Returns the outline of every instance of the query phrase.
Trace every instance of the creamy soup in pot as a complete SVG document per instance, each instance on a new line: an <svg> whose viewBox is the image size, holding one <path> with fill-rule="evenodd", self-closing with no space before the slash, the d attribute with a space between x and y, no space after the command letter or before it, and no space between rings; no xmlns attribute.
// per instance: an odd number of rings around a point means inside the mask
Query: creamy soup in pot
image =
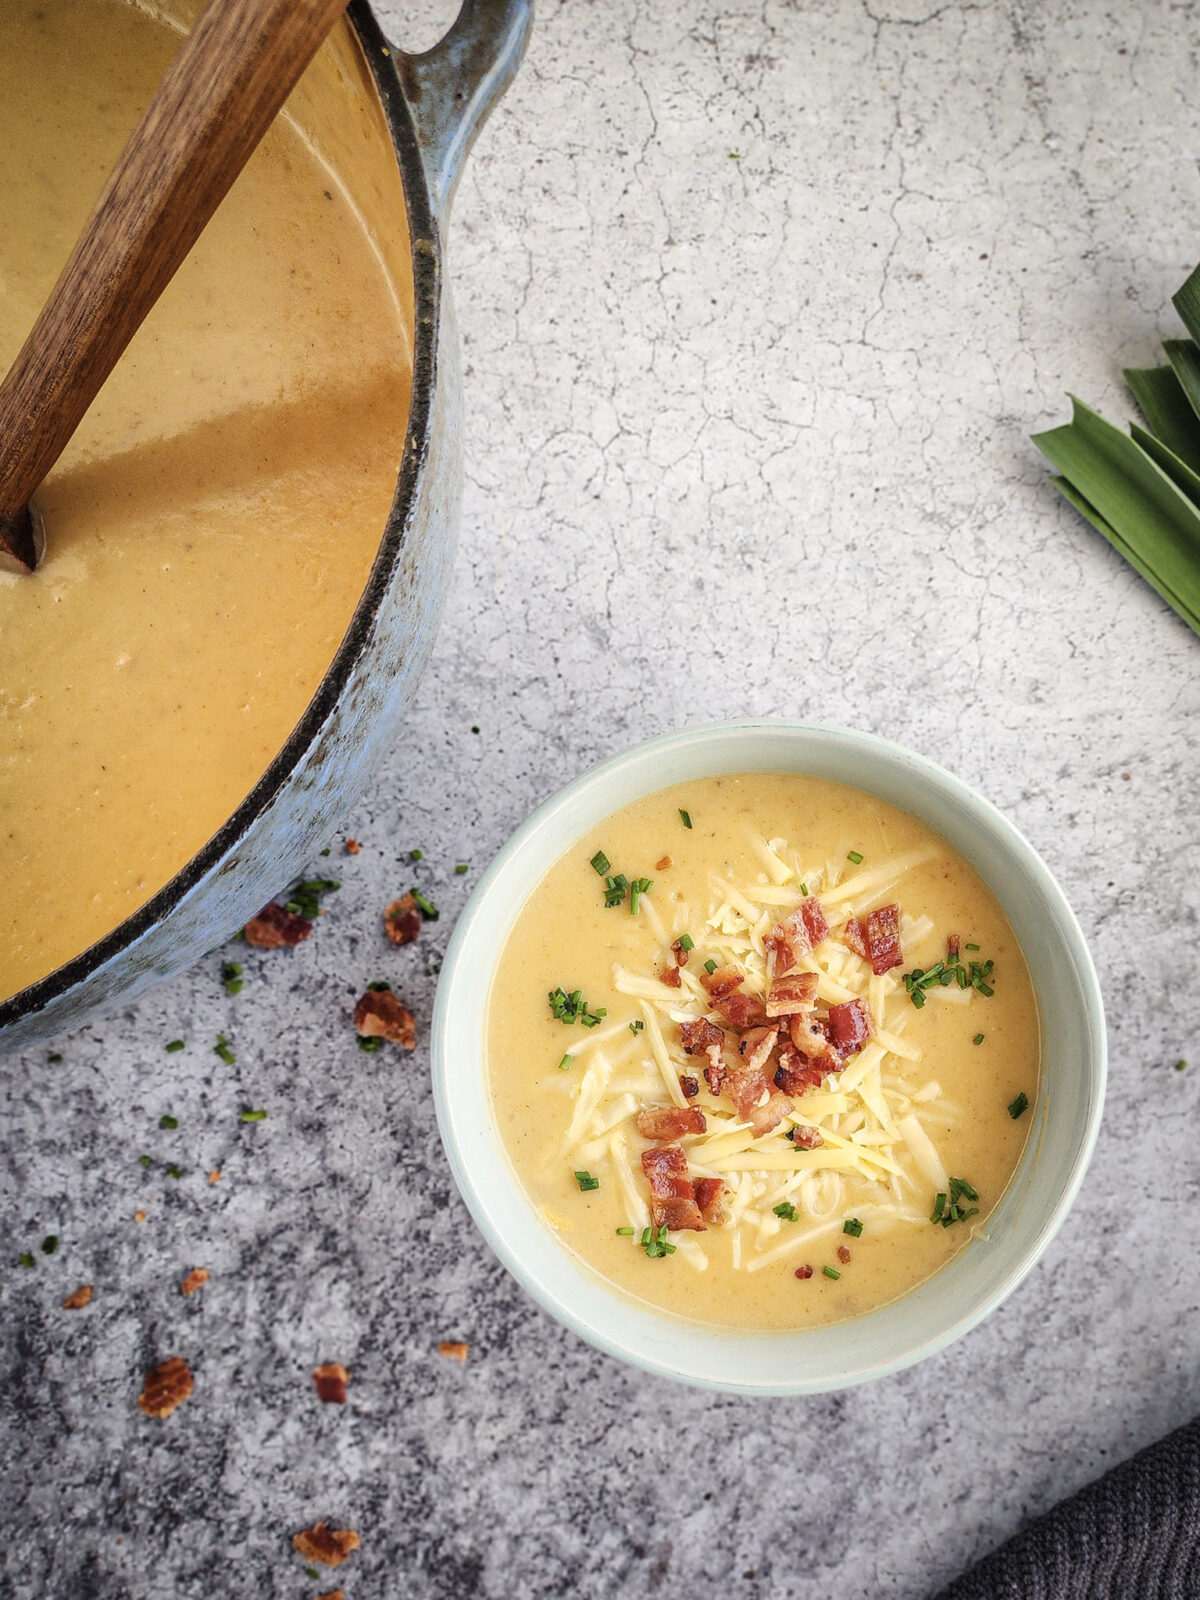
<svg viewBox="0 0 1200 1600"><path fill-rule="evenodd" d="M492 981L487 1024L488 1073L495 1119L515 1172L548 1226L587 1264L627 1293L671 1313L713 1324L759 1329L815 1327L867 1312L910 1290L983 1234L1026 1144L1039 1078L1039 1025L1031 979L1016 939L994 895L949 843L907 813L851 787L789 774L747 773L686 783L639 800L594 829L550 869L517 915Z"/></svg>
<svg viewBox="0 0 1200 1600"><path fill-rule="evenodd" d="M229 817L287 739L329 666L362 591L392 502L407 423L411 364L411 297L403 193L378 100L348 24L340 24L122 360L39 496L48 534L46 559L34 576L0 575L0 998L35 981L106 933L159 889ZM5 0L0 9L0 364L7 368L26 336L110 170L179 45L189 11L109 0Z"/></svg>

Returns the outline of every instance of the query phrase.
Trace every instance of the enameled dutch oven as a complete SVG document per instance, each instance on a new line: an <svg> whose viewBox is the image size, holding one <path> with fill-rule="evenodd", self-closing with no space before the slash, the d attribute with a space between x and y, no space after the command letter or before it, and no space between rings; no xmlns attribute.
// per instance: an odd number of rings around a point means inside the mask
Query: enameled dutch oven
<svg viewBox="0 0 1200 1600"><path fill-rule="evenodd" d="M131 999L159 980L180 972L226 939L299 872L335 829L395 740L398 725L430 654L449 580L461 484L461 374L453 310L443 271L443 232L455 181L478 128L518 68L532 17L532 0L467 0L448 34L429 52L410 56L388 44L365 0L353 0L347 12L370 75L334 65L329 80L347 94L346 126L323 129L329 142L349 145L366 127L387 125L407 214L413 299L413 378L407 436L390 515L364 592L336 657L300 723L257 785L211 841L141 909L81 955L0 1005L0 1049L10 1049L80 1022L89 1014ZM349 102L364 91L379 97L367 118ZM392 154L383 151L393 185Z"/></svg>

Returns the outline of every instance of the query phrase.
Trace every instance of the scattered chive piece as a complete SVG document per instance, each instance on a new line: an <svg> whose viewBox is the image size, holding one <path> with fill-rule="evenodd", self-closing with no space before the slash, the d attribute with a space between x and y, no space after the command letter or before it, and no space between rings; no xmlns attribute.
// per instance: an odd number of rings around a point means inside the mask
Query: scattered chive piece
<svg viewBox="0 0 1200 1600"><path fill-rule="evenodd" d="M376 1053L382 1046L382 1036L368 1036L358 1035L358 1048L365 1053Z"/></svg>
<svg viewBox="0 0 1200 1600"><path fill-rule="evenodd" d="M183 1175L181 1168L174 1164L170 1164L166 1169L166 1175L173 1179L181 1179Z"/></svg>
<svg viewBox="0 0 1200 1600"><path fill-rule="evenodd" d="M1027 1096L1022 1090L1008 1106L1008 1113L1013 1120L1019 1119L1028 1108L1029 1101Z"/></svg>
<svg viewBox="0 0 1200 1600"><path fill-rule="evenodd" d="M824 1275L834 1280L839 1280L841 1275L840 1271L830 1266L826 1265L822 1270Z"/></svg>
<svg viewBox="0 0 1200 1600"><path fill-rule="evenodd" d="M152 1158L148 1154L143 1154L139 1159L142 1166L148 1169L152 1164Z"/></svg>
<svg viewBox="0 0 1200 1600"><path fill-rule="evenodd" d="M637 1019L630 1022L628 1026L631 1033L635 1035L644 1030L644 1023L642 1019Z"/></svg>
<svg viewBox="0 0 1200 1600"><path fill-rule="evenodd" d="M693 828L693 823L690 814L687 810L680 808L678 814L685 828L689 830Z"/></svg>
<svg viewBox="0 0 1200 1600"><path fill-rule="evenodd" d="M548 1000L553 1017L567 1025L578 1021L584 1026L590 1028L595 1027L607 1013L607 1008L598 1008L594 1011L590 1010L579 989L568 994L560 987L548 992Z"/></svg>
<svg viewBox="0 0 1200 1600"><path fill-rule="evenodd" d="M715 971L717 967L716 959L710 958L704 964L706 972L710 975Z"/></svg>
<svg viewBox="0 0 1200 1600"><path fill-rule="evenodd" d="M575 1171L574 1176L580 1190L586 1193L600 1188L600 1180L586 1171Z"/></svg>
<svg viewBox="0 0 1200 1600"><path fill-rule="evenodd" d="M374 992L383 992L390 991L391 987L390 983L385 980L376 980L371 982L367 986L368 990Z"/></svg>
<svg viewBox="0 0 1200 1600"><path fill-rule="evenodd" d="M801 894L807 897L808 895L808 887L805 882L801 882L800 889Z"/></svg>
<svg viewBox="0 0 1200 1600"><path fill-rule="evenodd" d="M572 1054L568 1053L563 1056L558 1065L558 1070L566 1070L570 1068L573 1060Z"/></svg>
<svg viewBox="0 0 1200 1600"><path fill-rule="evenodd" d="M613 908L622 904L629 886L629 880L622 874L605 877L604 899L606 907Z"/></svg>
<svg viewBox="0 0 1200 1600"><path fill-rule="evenodd" d="M320 894L339 890L341 886L340 881L323 878L315 878L301 881L289 893L289 898L284 906L286 910L313 921L321 915Z"/></svg>
<svg viewBox="0 0 1200 1600"><path fill-rule="evenodd" d="M411 861L420 862L424 857L424 852L420 849L414 849L409 852Z"/></svg>
<svg viewBox="0 0 1200 1600"><path fill-rule="evenodd" d="M985 1036L982 1032L974 1036L973 1040L973 1044L977 1046L981 1044L984 1040Z"/></svg>
<svg viewBox="0 0 1200 1600"><path fill-rule="evenodd" d="M960 1178L951 1177L949 1181L950 1185L950 1198L955 1204L964 1195L971 1200L978 1200L978 1193L970 1183Z"/></svg>
<svg viewBox="0 0 1200 1600"><path fill-rule="evenodd" d="M1187 1069L1188 1063L1186 1059L1181 1059L1175 1063L1175 1069L1177 1072L1181 1072Z"/></svg>
<svg viewBox="0 0 1200 1600"><path fill-rule="evenodd" d="M49 1234L43 1240L41 1246L42 1253L48 1255L53 1255L58 1250L60 1241L57 1235Z"/></svg>
<svg viewBox="0 0 1200 1600"><path fill-rule="evenodd" d="M466 874L470 871L469 863L460 862L455 865L455 874L461 876Z"/></svg>
<svg viewBox="0 0 1200 1600"><path fill-rule="evenodd" d="M847 853L847 859L856 865L861 864L864 858L862 854L856 851L852 850ZM828 1272L830 1269L824 1269Z"/></svg>
<svg viewBox="0 0 1200 1600"><path fill-rule="evenodd" d="M604 851L600 850L590 859L590 864L597 874L604 877L610 873L611 863Z"/></svg>
<svg viewBox="0 0 1200 1600"><path fill-rule="evenodd" d="M861 1237L863 1230L863 1224L858 1218L849 1218L844 1222L843 1229L843 1233L852 1237Z"/></svg>
<svg viewBox="0 0 1200 1600"><path fill-rule="evenodd" d="M773 1213L782 1219L788 1221L797 1221L799 1215L794 1205L787 1200L773 1207Z"/></svg>
<svg viewBox="0 0 1200 1600"><path fill-rule="evenodd" d="M930 1218L931 1223L938 1223L942 1218L945 1211L948 1197L945 1192L938 1192L936 1196L934 1208Z"/></svg>
<svg viewBox="0 0 1200 1600"><path fill-rule="evenodd" d="M667 1242L666 1237L667 1229L665 1223L657 1228L648 1227L643 1230L639 1243L645 1250L648 1258L663 1258L676 1252L677 1247Z"/></svg>
<svg viewBox="0 0 1200 1600"><path fill-rule="evenodd" d="M62 1053L57 1052L53 1052L48 1055L47 1060L49 1064L59 1064L63 1059Z"/></svg>
<svg viewBox="0 0 1200 1600"><path fill-rule="evenodd" d="M321 850L320 854L324 857L325 856L329 856L332 852L330 847L326 847Z"/></svg>
<svg viewBox="0 0 1200 1600"><path fill-rule="evenodd" d="M319 1579L321 1576L320 1570L312 1566L308 1566L304 1569L307 1576L313 1579Z"/></svg>
<svg viewBox="0 0 1200 1600"><path fill-rule="evenodd" d="M630 915L638 915L640 895L649 893L653 886L653 881L643 877L635 880L630 885Z"/></svg>
<svg viewBox="0 0 1200 1600"><path fill-rule="evenodd" d="M214 1051L228 1066L236 1063L236 1056L224 1034L218 1033Z"/></svg>
<svg viewBox="0 0 1200 1600"><path fill-rule="evenodd" d="M690 952L694 950L694 942L691 936L685 933L679 938L678 942L680 950Z"/></svg>
<svg viewBox="0 0 1200 1600"><path fill-rule="evenodd" d="M978 952L981 947L975 943L968 943L963 947L969 951Z"/></svg>
<svg viewBox="0 0 1200 1600"><path fill-rule="evenodd" d="M227 993L234 996L241 991L244 986L242 976L244 969L241 963L227 961L222 964L221 975L222 982Z"/></svg>
<svg viewBox="0 0 1200 1600"><path fill-rule="evenodd" d="M240 1120L245 1123L255 1123L265 1121L269 1115L266 1109L245 1109L240 1114Z"/></svg>
<svg viewBox="0 0 1200 1600"><path fill-rule="evenodd" d="M635 1229L631 1226L619 1226L615 1231L618 1236L634 1236Z"/></svg>
<svg viewBox="0 0 1200 1600"><path fill-rule="evenodd" d="M22 1267L33 1268L35 1264L33 1254L28 1251L23 1251L18 1257L18 1262Z"/></svg>
<svg viewBox="0 0 1200 1600"><path fill-rule="evenodd" d="M440 914L430 901L416 887L415 885L409 890L424 921L437 921Z"/></svg>
<svg viewBox="0 0 1200 1600"><path fill-rule="evenodd" d="M168 1042L165 1046L166 1053L177 1053L185 1048L185 1041L181 1039L176 1039Z"/></svg>
<svg viewBox="0 0 1200 1600"><path fill-rule="evenodd" d="M179 1126L179 1119L175 1116L171 1114L165 1114L160 1117L159 1127L166 1129L177 1129Z"/></svg>
<svg viewBox="0 0 1200 1600"><path fill-rule="evenodd" d="M471 730L472 734L478 734L482 731L478 725L472 725ZM318 1574L312 1574L315 1576Z"/></svg>

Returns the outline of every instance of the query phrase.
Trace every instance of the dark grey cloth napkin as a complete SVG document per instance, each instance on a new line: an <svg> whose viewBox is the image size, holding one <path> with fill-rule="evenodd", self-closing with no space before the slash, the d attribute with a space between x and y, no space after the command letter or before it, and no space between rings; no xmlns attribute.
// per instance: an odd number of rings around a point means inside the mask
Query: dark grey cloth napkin
<svg viewBox="0 0 1200 1600"><path fill-rule="evenodd" d="M933 1600L1197 1600L1200 1595L1200 1421L1198 1417L1116 1468L1034 1522L936 1596Z"/></svg>

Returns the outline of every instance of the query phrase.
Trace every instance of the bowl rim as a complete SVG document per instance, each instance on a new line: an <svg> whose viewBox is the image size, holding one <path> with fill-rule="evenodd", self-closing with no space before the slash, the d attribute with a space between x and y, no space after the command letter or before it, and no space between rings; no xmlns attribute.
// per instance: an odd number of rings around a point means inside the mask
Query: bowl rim
<svg viewBox="0 0 1200 1600"><path fill-rule="evenodd" d="M646 740L594 763L542 801L511 834L474 887L449 941L437 990L431 1032L431 1071L439 1131L452 1175L477 1227L507 1270L543 1309L595 1348L646 1372L707 1390L759 1396L829 1392L892 1374L935 1354L977 1326L1016 1289L1045 1253L1076 1199L1096 1144L1104 1105L1107 1071L1107 1043L1101 987L1079 922L1053 874L1023 833L984 795L936 761L881 736L825 721L751 717L685 726ZM591 790L605 788L631 767L644 766L646 779L636 793L612 804L611 811L684 780L655 781L651 771L655 757L732 738L751 740L756 736L840 741L871 756L934 780L991 830L993 839L1023 866L1054 911L1065 948L1078 979L1087 1049L1087 1114L1069 1166L1062 1174L1055 1200L1023 1247L1021 1256L965 1314L889 1358L846 1370L833 1381L800 1377L785 1384L732 1377L723 1372L684 1372L604 1328L593 1326L529 1266L493 1214L459 1145L455 1123L448 1041L451 1015L473 954L474 931L495 887L540 828ZM810 1330L729 1330L664 1313L621 1290L562 1243L560 1253L582 1263L596 1283L602 1285L618 1326L622 1308L712 1335L714 1352L730 1336L776 1342ZM516 899L517 913L552 862L542 862ZM504 1150L486 1098L479 1119ZM720 772L783 770L750 762ZM489 961L484 1008L499 951ZM920 1284L887 1305L896 1305L921 1289ZM1009 910L1000 891L991 885L1007 915Z"/></svg>

